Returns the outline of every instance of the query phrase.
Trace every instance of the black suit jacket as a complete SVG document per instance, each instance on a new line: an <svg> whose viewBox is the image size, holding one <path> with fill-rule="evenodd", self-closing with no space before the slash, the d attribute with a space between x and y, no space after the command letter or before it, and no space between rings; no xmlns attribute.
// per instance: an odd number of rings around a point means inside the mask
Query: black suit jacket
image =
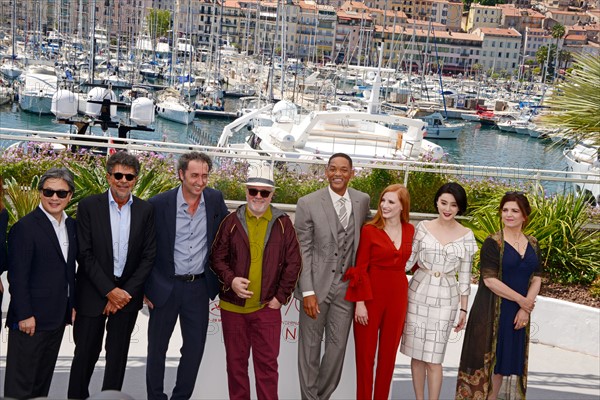
<svg viewBox="0 0 600 400"><path fill-rule="evenodd" d="M132 297L131 301L120 311L127 312L137 312L142 306L145 281L152 268L156 251L155 240L153 208L151 204L134 196L131 208L131 220L127 259L121 279L117 285L114 278L114 268L108 192L90 196L79 202L77 214L77 232L79 244L76 297L76 310L83 315L92 317L101 315L108 301L106 295L117 286L129 293Z"/></svg>
<svg viewBox="0 0 600 400"><path fill-rule="evenodd" d="M9 287L11 298L7 319L7 326L14 328L18 322L34 315L36 322L36 331L49 331L57 329L62 325L71 322L71 311L74 305L75 277L75 265L77 249L76 223L71 217L67 218L66 225L69 241L68 259L65 261L56 233L46 214L38 207L15 224L10 231L8 241L9 250L8 273Z"/></svg>
<svg viewBox="0 0 600 400"><path fill-rule="evenodd" d="M7 235L7 229L9 216L7 211L5 208L0 211L0 274L7 270L7 241L6 243Z"/></svg>
<svg viewBox="0 0 600 400"><path fill-rule="evenodd" d="M170 295L174 285L172 277L175 273L174 256L174 250L176 231L176 216L177 192L179 187L152 197L149 201L154 206L156 227L160 227L156 232L157 251L153 270L146 284L146 296L156 306L160 307L166 302ZM221 222L228 213L221 191L205 187L203 191L207 218L207 263L205 267L205 274L210 298L214 298L218 294L219 288L218 279L210 267L209 259L211 247Z"/></svg>

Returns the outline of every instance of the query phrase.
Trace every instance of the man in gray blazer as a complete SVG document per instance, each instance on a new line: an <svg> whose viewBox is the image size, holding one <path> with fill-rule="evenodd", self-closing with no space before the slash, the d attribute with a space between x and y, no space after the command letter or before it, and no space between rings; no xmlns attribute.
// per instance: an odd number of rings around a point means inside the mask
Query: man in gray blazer
<svg viewBox="0 0 600 400"><path fill-rule="evenodd" d="M326 176L330 185L298 200L295 218L295 226L301 248L303 267L295 296L303 302L304 312L300 312L299 327L298 367L302 399L329 399L340 381L348 337L354 313L354 303L344 300L348 283L341 280L347 268L354 265L361 227L369 215L369 204L370 200L369 195L347 187L354 174L351 157L342 153L337 153L331 156L326 167ZM327 341L324 353L321 358L321 347L324 332Z"/></svg>

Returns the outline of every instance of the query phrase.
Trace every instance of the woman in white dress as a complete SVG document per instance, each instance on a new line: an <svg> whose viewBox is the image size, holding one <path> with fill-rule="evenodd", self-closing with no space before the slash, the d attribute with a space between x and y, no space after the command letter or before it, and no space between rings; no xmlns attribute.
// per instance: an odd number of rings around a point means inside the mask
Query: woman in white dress
<svg viewBox="0 0 600 400"><path fill-rule="evenodd" d="M438 212L438 217L430 221L421 221L416 227L411 256L407 264L407 269L419 264L410 282L408 311L400 351L411 358L411 367L413 386L417 400L424 399L425 382L427 382L429 399L438 399L443 379L442 366L447 343L454 325L454 332L462 331L466 322L468 299L470 288L472 257L478 248L472 231L464 227L455 219L456 215L462 215L467 209L467 197L464 188L456 183L446 183L435 194L434 204ZM458 312L458 322L454 324Z"/></svg>

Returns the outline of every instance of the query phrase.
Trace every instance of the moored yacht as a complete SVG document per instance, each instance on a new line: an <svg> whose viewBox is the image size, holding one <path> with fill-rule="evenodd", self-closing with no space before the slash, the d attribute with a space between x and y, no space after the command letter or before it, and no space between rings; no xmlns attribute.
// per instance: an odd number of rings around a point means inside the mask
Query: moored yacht
<svg viewBox="0 0 600 400"><path fill-rule="evenodd" d="M57 89L58 79L53 68L41 66L30 66L26 71L21 78L22 83L19 87L19 104L22 110L34 113L43 114L51 114L52 98Z"/></svg>
<svg viewBox="0 0 600 400"><path fill-rule="evenodd" d="M576 177L587 180L583 183L577 182L573 184L576 193L592 200L596 205L600 205L600 146L594 145L589 142L583 141L570 148L565 149L563 153L566 159L570 171L584 173Z"/></svg>
<svg viewBox="0 0 600 400"><path fill-rule="evenodd" d="M156 111L159 117L175 122L187 125L193 122L195 115L195 110L181 99L177 97L169 96L156 103Z"/></svg>

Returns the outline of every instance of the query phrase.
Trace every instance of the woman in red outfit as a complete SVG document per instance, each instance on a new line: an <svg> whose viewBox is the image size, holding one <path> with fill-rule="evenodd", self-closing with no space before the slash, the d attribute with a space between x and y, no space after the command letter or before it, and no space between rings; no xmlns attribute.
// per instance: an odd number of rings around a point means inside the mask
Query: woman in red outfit
<svg viewBox="0 0 600 400"><path fill-rule="evenodd" d="M406 263L411 253L414 228L409 222L410 197L406 188L398 183L387 187L381 195L377 212L373 220L364 225L361 232L355 267L347 270L345 278L350 281L345 300L356 302L354 330L357 379L357 400L388 399L396 356L402 333L407 309L408 284L405 271ZM373 372L377 350L377 371ZM375 383L373 391L373 378L375 374Z"/></svg>

